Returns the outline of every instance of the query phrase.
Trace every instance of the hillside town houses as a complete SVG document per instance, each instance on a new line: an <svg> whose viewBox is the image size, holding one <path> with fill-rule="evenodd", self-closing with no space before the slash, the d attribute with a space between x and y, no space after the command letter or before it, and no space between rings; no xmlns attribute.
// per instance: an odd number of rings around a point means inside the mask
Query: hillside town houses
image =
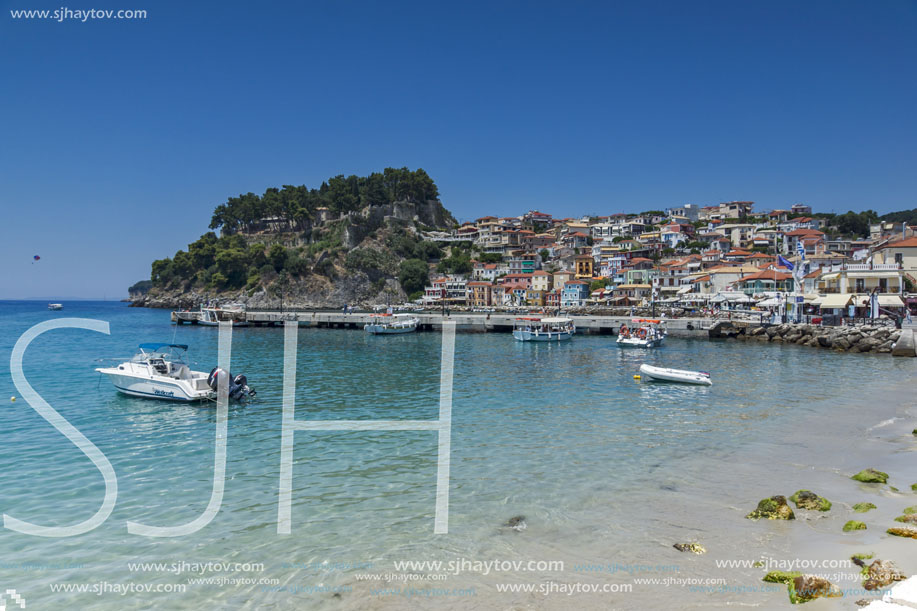
<svg viewBox="0 0 917 611"><path fill-rule="evenodd" d="M917 281L917 228L900 223L883 222L870 225L869 235L849 238L826 234L826 219L815 217L809 205L796 204L787 209L756 212L752 201L734 201L711 206L686 205L657 212L559 219L535 210L518 217L487 216L461 225L449 234L438 233L424 238L469 249L473 260L471 273L434 276L421 299L427 307L519 307L557 309L590 306L644 306L650 303L672 304L750 302L770 297L782 304L789 303L788 293L798 303L838 314L863 305L862 297L878 293L883 308L903 310L909 301L906 293Z"/></svg>

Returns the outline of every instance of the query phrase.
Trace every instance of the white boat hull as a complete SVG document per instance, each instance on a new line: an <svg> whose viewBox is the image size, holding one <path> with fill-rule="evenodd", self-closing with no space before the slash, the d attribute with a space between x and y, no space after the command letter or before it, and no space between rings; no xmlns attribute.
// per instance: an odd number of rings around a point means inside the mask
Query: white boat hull
<svg viewBox="0 0 917 611"><path fill-rule="evenodd" d="M217 394L204 384L205 388L194 388L199 384L192 380L178 380L164 376L141 376L126 374L121 370L113 368L97 369L98 373L104 373L118 391L124 394L149 399L160 399L166 401L182 401L186 402L199 401L204 401L215 398Z"/></svg>
<svg viewBox="0 0 917 611"><path fill-rule="evenodd" d="M391 328L379 325L365 325L364 330L371 334L399 334L410 333L416 331L416 327L411 327Z"/></svg>
<svg viewBox="0 0 917 611"><path fill-rule="evenodd" d="M639 369L641 375L653 380L658 381L692 384L710 386L712 382L709 375L702 372L655 367L646 364L642 364Z"/></svg>
<svg viewBox="0 0 917 611"><path fill-rule="evenodd" d="M625 337L619 336L616 341L617 344L623 347L633 347L648 348L657 347L661 345L665 337L658 337L650 339L642 339L634 337Z"/></svg>
<svg viewBox="0 0 917 611"><path fill-rule="evenodd" d="M516 340L521 341L549 342L570 340L573 336L573 332L562 331L554 332L535 332L518 329L513 331L513 335Z"/></svg>

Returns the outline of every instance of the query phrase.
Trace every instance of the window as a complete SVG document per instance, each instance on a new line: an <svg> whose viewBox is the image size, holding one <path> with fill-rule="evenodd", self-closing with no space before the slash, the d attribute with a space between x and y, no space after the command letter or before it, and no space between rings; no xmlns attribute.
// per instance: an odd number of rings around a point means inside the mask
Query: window
<svg viewBox="0 0 917 611"><path fill-rule="evenodd" d="M855 280L855 290L858 294L859 293L865 292L865 279L859 278Z"/></svg>
<svg viewBox="0 0 917 611"><path fill-rule="evenodd" d="M903 265L903 253L896 253L894 257L895 263L899 265Z"/></svg>

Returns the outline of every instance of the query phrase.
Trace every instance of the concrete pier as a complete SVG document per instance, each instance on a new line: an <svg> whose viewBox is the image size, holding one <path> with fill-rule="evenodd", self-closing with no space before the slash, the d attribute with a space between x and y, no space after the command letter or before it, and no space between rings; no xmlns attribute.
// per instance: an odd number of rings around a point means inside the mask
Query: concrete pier
<svg viewBox="0 0 917 611"><path fill-rule="evenodd" d="M325 311L297 312L261 311L247 311L246 320L251 326L279 326L288 320L298 322L300 326L308 326L322 328L337 328L362 329L364 325L372 320L370 313L348 313ZM515 318L525 315L519 314L495 313L451 313L447 318L439 313L415 313L420 321L419 330L439 330L444 320L455 321L457 332L511 332ZM617 335L618 330L622 324L632 325L632 316L586 316L569 316L574 320L578 333ZM670 335L688 337L707 337L707 331L717 322L708 318L680 318L665 320Z"/></svg>

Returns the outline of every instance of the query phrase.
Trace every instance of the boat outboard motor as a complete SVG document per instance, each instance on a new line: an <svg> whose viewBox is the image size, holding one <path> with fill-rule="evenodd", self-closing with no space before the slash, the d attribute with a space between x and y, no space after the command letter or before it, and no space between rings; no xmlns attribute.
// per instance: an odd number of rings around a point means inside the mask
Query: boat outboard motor
<svg viewBox="0 0 917 611"><path fill-rule="evenodd" d="M230 399L237 400L241 400L250 397L256 396L256 391L247 385L247 377L243 374L234 376L230 373L228 376L228 395ZM226 374L226 372L218 367L215 366L208 377L208 384L212 390L217 391L219 378L220 374Z"/></svg>

